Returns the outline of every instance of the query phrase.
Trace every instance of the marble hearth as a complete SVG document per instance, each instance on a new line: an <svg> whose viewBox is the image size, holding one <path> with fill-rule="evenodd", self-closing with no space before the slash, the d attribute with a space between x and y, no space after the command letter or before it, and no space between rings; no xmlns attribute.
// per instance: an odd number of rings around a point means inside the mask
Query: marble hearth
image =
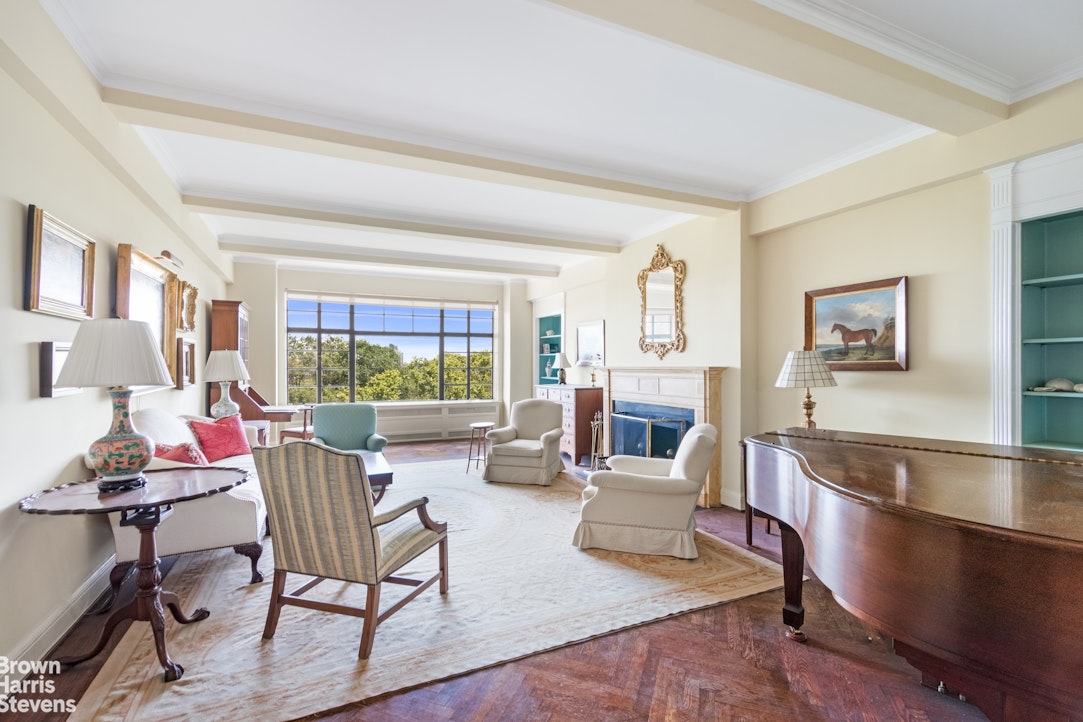
<svg viewBox="0 0 1083 722"><path fill-rule="evenodd" d="M726 367L652 367L648 368L607 368L605 372L604 397L604 448L607 455L612 453L613 441L611 437L614 403L621 402L677 408L690 411L694 423L711 423L718 429L720 440L722 431L721 376ZM715 453L700 502L701 506L721 506L722 493L722 443L715 448Z"/></svg>

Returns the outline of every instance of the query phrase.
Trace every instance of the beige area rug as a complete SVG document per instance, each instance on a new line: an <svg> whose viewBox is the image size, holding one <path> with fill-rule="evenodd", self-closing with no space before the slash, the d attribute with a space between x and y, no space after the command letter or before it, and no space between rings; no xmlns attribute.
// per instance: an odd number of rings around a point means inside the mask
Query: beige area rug
<svg viewBox="0 0 1083 722"><path fill-rule="evenodd" d="M259 565L268 582L245 585L247 561L228 549L181 556L164 585L179 594L186 614L203 605L212 611L208 620L180 626L166 612L168 653L186 670L181 680L165 684L147 623L136 623L126 634L78 705L71 720L286 720L457 675L657 619L781 587L782 575L778 566L716 538L699 533L700 558L692 560L577 549L570 544L578 516L580 486L559 477L551 487L483 483L479 470L467 475L458 461L399 465L380 509L420 495L429 496L431 516L449 523L450 592L442 597L433 586L378 627L372 656L365 662L357 658L362 620L292 607L284 607L274 640L262 640L272 569L269 544ZM326 581L310 593L363 607L364 586ZM406 570L419 573L435 571L436 552L430 550ZM385 584L382 608L387 608L406 588ZM306 578L291 574L286 589L295 589Z"/></svg>

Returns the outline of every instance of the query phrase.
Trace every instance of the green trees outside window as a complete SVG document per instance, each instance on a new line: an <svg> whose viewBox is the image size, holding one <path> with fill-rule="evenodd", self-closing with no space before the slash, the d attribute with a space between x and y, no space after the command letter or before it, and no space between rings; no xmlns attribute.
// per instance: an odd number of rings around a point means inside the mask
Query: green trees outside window
<svg viewBox="0 0 1083 722"><path fill-rule="evenodd" d="M291 298L287 299L287 368L288 402L292 404L344 401L391 401L493 399L493 336L495 307L460 304L421 306L356 302L343 303Z"/></svg>

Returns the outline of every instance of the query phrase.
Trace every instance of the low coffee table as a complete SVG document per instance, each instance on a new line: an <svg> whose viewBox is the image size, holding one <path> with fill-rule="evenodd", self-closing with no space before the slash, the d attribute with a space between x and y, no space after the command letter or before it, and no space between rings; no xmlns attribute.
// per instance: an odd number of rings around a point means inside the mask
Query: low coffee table
<svg viewBox="0 0 1083 722"><path fill-rule="evenodd" d="M393 480L393 471L382 452L361 451L360 453L368 480L373 493L373 504L377 504L382 498L387 486L391 485Z"/></svg>
<svg viewBox="0 0 1083 722"><path fill-rule="evenodd" d="M118 623L125 619L149 621L166 683L182 678L184 668L170 659L166 647L163 606L167 607L176 621L186 624L206 619L210 613L206 608L197 609L190 618L181 611L179 598L174 593L162 590L155 535L159 523L171 513L174 504L222 492L247 481L247 472L237 469L210 467L191 467L146 472L147 484L135 489L113 493L99 493L96 479L69 483L34 494L20 501L19 510L34 514L102 514L121 512L121 526L134 526L140 531L140 550L137 565L137 592L133 600L113 613L106 622L99 643L86 654L56 660L66 665L74 665L97 655L103 650Z"/></svg>

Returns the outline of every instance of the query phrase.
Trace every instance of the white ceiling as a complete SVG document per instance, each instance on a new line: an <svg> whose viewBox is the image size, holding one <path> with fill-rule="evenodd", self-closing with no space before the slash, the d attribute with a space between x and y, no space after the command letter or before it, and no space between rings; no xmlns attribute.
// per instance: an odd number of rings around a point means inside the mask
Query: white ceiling
<svg viewBox="0 0 1083 722"><path fill-rule="evenodd" d="M39 0L103 87L103 96L122 119L134 125L194 212L199 212L225 252L239 260L270 258L289 266L367 267L381 272L463 276L478 279L549 276L585 259L617 252L620 247L703 213L717 213L925 134L959 127L936 119L964 104L963 126L985 113L984 101L999 107L1083 76L1083 4L1077 0L759 0L323 0L187 0L183 3L136 0ZM812 30L813 45L850 58L852 42L948 82L931 104L847 85L846 70L828 73L804 56L791 57L760 37L805 38Z"/></svg>

